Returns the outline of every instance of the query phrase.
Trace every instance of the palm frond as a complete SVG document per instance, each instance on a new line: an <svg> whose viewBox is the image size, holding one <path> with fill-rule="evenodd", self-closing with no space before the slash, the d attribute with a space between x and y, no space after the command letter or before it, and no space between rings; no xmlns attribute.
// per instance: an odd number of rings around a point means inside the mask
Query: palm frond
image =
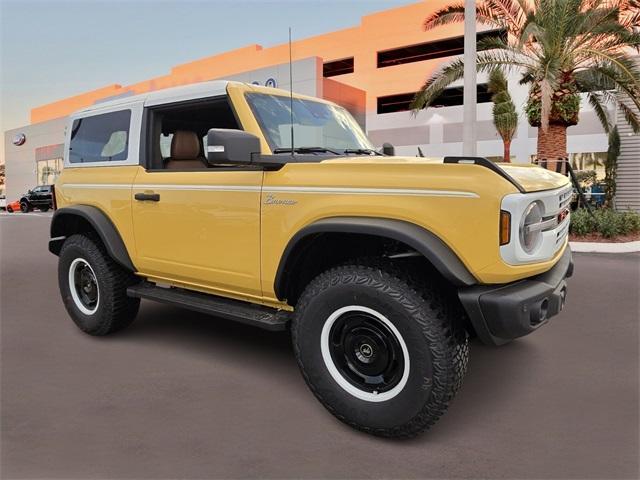
<svg viewBox="0 0 640 480"><path fill-rule="evenodd" d="M602 95L596 92L589 92L587 95L588 102L591 105L606 133L609 133L611 130L611 123L609 117L608 112L606 108L603 104L603 100Z"/></svg>
<svg viewBox="0 0 640 480"><path fill-rule="evenodd" d="M430 77L423 85L416 94L410 106L413 111L416 112L431 105L447 87L464 77L464 62L462 58L457 58L452 61ZM507 71L517 68L526 68L527 64L520 59L508 52L498 51L484 51L478 53L476 66L478 72L488 72L496 67L500 67Z"/></svg>
<svg viewBox="0 0 640 480"><path fill-rule="evenodd" d="M430 30L439 26L448 25L455 23L462 23L464 20L465 7L464 3L455 3L457 4L452 4L433 13L424 20L423 27L426 30Z"/></svg>
<svg viewBox="0 0 640 480"><path fill-rule="evenodd" d="M517 69L521 75L520 83L530 85L532 98L540 100L542 128L546 128L552 110L555 119L557 102L573 92L587 92L587 98L605 128L612 122L607 119L607 104L616 104L624 116L634 127L638 126L638 115L627 105L622 107L618 98L623 95L631 101L634 107L640 108L640 64L632 56L634 50L640 51L640 0L477 0L475 12L480 23L507 28L507 38L486 38L479 42L478 71L489 71L495 68ZM453 62L427 80L414 100L413 108L425 108L451 83L463 77L463 62L459 60ZM437 11L424 21L426 30L441 25L463 22L464 18L464 3L460 0L454 0L453 4Z"/></svg>

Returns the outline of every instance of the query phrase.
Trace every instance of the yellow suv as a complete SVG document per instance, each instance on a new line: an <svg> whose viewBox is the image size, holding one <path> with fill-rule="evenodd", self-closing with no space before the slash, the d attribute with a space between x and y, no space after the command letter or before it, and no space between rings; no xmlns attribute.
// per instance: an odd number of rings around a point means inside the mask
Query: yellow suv
<svg viewBox="0 0 640 480"><path fill-rule="evenodd" d="M90 335L105 335L129 325L137 314L141 298L172 304L272 330L290 329L297 362L310 389L332 414L354 427L378 436L413 436L433 424L447 408L461 384L467 366L469 337L474 337L496 346L534 331L562 309L573 265L567 241L571 187L566 177L531 165L494 164L482 158L449 157L443 160L395 156L378 153L346 109L323 100L247 84L214 81L102 102L72 115L67 129L64 169L55 186L56 209L51 226L50 251L59 256L59 284L64 305L77 326Z"/></svg>

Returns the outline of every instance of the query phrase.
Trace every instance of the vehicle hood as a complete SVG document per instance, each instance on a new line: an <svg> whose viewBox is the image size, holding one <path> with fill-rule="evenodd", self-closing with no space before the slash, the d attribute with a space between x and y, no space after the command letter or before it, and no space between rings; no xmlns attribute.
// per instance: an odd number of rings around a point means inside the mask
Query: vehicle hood
<svg viewBox="0 0 640 480"><path fill-rule="evenodd" d="M495 163L500 168L518 183L527 192L532 192L556 189L568 185L570 182L569 178L561 174L530 164ZM431 164L443 164L443 159L430 158L426 157L403 157L359 156L349 157L331 158L322 162L337 163L358 163L367 164L371 163L380 164L414 164L418 165ZM450 168L456 168L457 164L451 164ZM484 168L481 165L476 168Z"/></svg>

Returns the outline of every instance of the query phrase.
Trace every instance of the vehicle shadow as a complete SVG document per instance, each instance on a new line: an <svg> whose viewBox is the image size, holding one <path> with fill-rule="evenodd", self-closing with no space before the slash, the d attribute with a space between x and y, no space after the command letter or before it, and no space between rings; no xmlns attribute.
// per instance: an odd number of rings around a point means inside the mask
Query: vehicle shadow
<svg viewBox="0 0 640 480"><path fill-rule="evenodd" d="M249 360L255 363L253 368L262 368L271 370L275 367L288 369L297 373L289 332L273 332L193 311L143 300L138 316L133 324L126 329L113 335L112 338L117 341L160 344L174 350L183 350L191 354L213 358L220 357L229 362L241 359L243 363Z"/></svg>
<svg viewBox="0 0 640 480"><path fill-rule="evenodd" d="M253 370L258 369L278 383L278 388L287 388L287 395L301 394L310 396L297 368L288 332L270 332L253 327L191 311L149 302L143 302L139 316L129 328L112 336L114 341L144 344L159 344L173 351L179 350L191 355L197 355L212 363L212 369L218 361ZM449 439L464 436L466 431L477 430L479 423L499 418L501 414L512 402L514 392L527 386L526 378L541 353L531 340L521 339L500 347L485 346L475 339L471 341L469 368L463 385L448 411L428 433L409 440L399 442L400 445L444 442ZM327 412L327 421L335 420L337 428L350 429L336 420ZM385 439L376 439L382 442L390 441ZM322 409L318 402L317 408Z"/></svg>

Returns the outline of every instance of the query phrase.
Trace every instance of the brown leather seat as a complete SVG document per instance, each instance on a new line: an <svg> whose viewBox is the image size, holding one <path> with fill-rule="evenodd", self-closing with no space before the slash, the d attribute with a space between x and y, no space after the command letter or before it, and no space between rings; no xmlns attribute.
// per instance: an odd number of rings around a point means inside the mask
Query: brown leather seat
<svg viewBox="0 0 640 480"><path fill-rule="evenodd" d="M191 131L179 130L173 133L170 151L170 157L166 159L164 164L166 169L200 169L207 168L206 160L200 155L200 142L196 133Z"/></svg>

